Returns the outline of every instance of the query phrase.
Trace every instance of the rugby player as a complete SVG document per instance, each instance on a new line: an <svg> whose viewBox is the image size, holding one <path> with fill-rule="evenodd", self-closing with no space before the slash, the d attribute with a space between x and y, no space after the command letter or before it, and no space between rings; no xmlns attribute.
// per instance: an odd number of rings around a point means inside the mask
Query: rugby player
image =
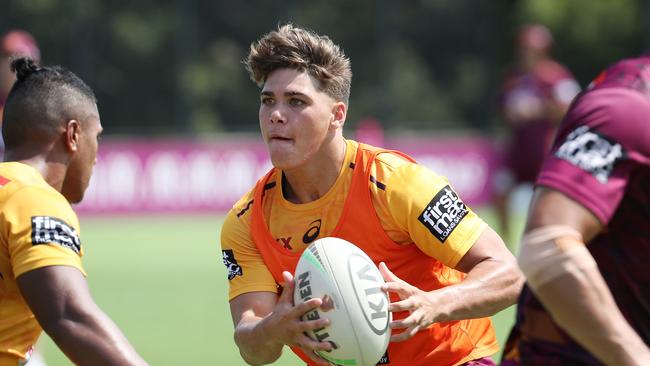
<svg viewBox="0 0 650 366"><path fill-rule="evenodd" d="M378 264L387 283L383 289L391 294L390 310L394 315L392 341L380 364L397 366L444 365L494 365L490 356L499 350L489 316L514 303L523 281L515 260L498 235L470 209L465 205L446 179L426 169L404 154L346 140L342 134L348 106L351 78L350 62L339 47L327 37L290 25L284 25L253 43L245 64L252 78L261 87L259 117L261 131L274 167L229 212L222 229L221 240L223 262L228 268L230 308L235 327L235 340L244 361L256 365L274 362L287 344L309 365L328 363L313 352L331 350L331 343L309 339L303 332L327 326L327 319L300 322L301 315L322 305L322 299L316 298L294 307L292 297L294 285L292 273L302 251L316 239L331 236L339 237L356 244Z"/></svg>
<svg viewBox="0 0 650 366"><path fill-rule="evenodd" d="M34 37L28 32L21 30L12 30L3 35L0 39L0 125L2 122L2 112L8 94L15 81L15 74L11 72L10 65L11 61L15 58L22 57L26 57L38 61L40 60L40 51Z"/></svg>
<svg viewBox="0 0 650 366"><path fill-rule="evenodd" d="M511 219L508 211L509 199L516 188L525 185L532 186L542 165L545 156L548 152L555 132L571 101L580 90L579 85L567 68L550 57L554 39L549 29L541 24L528 24L519 29L516 45L516 63L508 72L502 83L499 97L501 118L505 123L509 133L504 154L504 167L495 175L494 190L494 201L500 225L500 234L507 239L513 234L508 224Z"/></svg>
<svg viewBox="0 0 650 366"><path fill-rule="evenodd" d="M560 127L551 152L545 161L533 196L519 260L520 265L528 279L518 303L516 322L507 344L503 365L650 365L650 272L647 267L650 260L650 56L622 60L606 69L575 100Z"/></svg>
<svg viewBox="0 0 650 366"><path fill-rule="evenodd" d="M146 365L114 323L97 306L90 295L81 261L83 250L79 235L79 221L70 204L80 202L89 182L96 159L99 136L102 130L94 93L83 81L71 72L59 66L39 67L32 59L20 58L10 64L17 77L5 104L2 134L6 144L4 162L0 163L0 328L0 366L15 366L27 363L33 346L43 329L76 365Z"/></svg>

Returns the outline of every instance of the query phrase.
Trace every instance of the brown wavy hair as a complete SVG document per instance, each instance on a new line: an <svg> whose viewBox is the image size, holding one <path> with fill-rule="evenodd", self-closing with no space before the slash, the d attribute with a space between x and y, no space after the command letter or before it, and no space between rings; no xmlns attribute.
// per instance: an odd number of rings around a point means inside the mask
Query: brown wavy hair
<svg viewBox="0 0 650 366"><path fill-rule="evenodd" d="M343 52L329 37L316 34L312 31L286 24L279 26L278 30L269 32L251 44L250 52L244 63L251 78L258 86L262 86L270 73L278 69L287 68L305 71L315 79L319 81L319 89L338 101L348 104L350 92L352 73L349 59Z"/></svg>

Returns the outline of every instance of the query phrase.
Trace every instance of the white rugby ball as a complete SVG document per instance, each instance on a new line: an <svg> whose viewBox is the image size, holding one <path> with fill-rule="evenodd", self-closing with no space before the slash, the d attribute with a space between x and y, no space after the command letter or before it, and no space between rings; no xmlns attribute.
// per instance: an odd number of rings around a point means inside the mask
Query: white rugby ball
<svg viewBox="0 0 650 366"><path fill-rule="evenodd" d="M389 326L391 316L388 310L389 298L380 288L384 281L378 269L373 262L363 251L353 244L340 238L327 237L315 241L302 253L295 271L294 303L298 304L313 298L323 298L326 294L333 300L333 309L325 311L319 308L304 314L302 320L312 320L324 318L330 319L330 325L307 333L312 339L331 343L333 349L328 352L319 352L320 356L334 364L342 365L375 366L387 350L391 332Z"/></svg>

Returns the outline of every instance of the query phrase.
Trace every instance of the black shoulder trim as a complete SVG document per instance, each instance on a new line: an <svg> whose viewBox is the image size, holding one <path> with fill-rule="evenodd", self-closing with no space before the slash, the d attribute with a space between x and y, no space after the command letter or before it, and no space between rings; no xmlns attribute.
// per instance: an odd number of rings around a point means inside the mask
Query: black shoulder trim
<svg viewBox="0 0 650 366"><path fill-rule="evenodd" d="M252 205L254 200L250 200L244 208L236 215L238 218L242 216L247 210L249 210Z"/></svg>
<svg viewBox="0 0 650 366"><path fill-rule="evenodd" d="M252 205L254 200L250 200L244 208L236 215L238 218L240 217L249 210ZM272 188L276 186L276 182L273 182L265 184L264 188L264 192L265 191Z"/></svg>
<svg viewBox="0 0 650 366"><path fill-rule="evenodd" d="M376 185L379 189L384 190L386 189L386 185L385 184L378 181L376 179L374 176L370 175L370 180L371 182L376 184Z"/></svg>

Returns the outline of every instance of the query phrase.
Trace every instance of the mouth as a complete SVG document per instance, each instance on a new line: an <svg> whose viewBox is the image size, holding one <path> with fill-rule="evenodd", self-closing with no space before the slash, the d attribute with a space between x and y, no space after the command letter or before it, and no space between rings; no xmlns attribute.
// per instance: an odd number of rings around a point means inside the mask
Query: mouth
<svg viewBox="0 0 650 366"><path fill-rule="evenodd" d="M293 141L292 139L285 137L276 135L273 135L269 136L269 142L275 141L282 142L289 142Z"/></svg>

